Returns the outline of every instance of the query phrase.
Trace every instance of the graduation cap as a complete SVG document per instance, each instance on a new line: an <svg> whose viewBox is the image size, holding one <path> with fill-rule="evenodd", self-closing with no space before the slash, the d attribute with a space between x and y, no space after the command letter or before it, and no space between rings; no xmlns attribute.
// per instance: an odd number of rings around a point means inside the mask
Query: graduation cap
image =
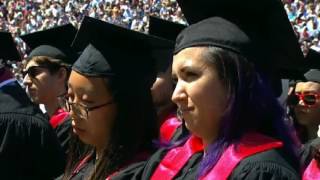
<svg viewBox="0 0 320 180"><path fill-rule="evenodd" d="M294 70L285 70L281 72L281 77L283 77L291 80L293 84L300 81L312 81L317 79L317 70L320 70L320 53L312 49L310 49L304 60L304 64L303 64L302 68ZM320 80L320 76L318 80L319 82ZM312 75L314 74L315 76Z"/></svg>
<svg viewBox="0 0 320 180"><path fill-rule="evenodd" d="M286 97L287 96L288 88L287 86L292 87L295 87L296 83L301 82L311 81L320 83L320 53L312 49L311 48L305 58L303 68L298 70L299 69L293 70L283 70L281 71L280 76L283 80L284 81L288 81L288 85L283 87L283 93Z"/></svg>
<svg viewBox="0 0 320 180"><path fill-rule="evenodd" d="M312 49L310 49L307 55L305 60L306 62L306 69L309 70L304 73L305 81L311 81L315 82L320 83L320 53Z"/></svg>
<svg viewBox="0 0 320 180"><path fill-rule="evenodd" d="M303 68L308 69L320 69L320 52L315 51L317 50L309 49L307 56L305 58L305 67Z"/></svg>
<svg viewBox="0 0 320 180"><path fill-rule="evenodd" d="M241 30L245 32L255 46L256 58L255 64L257 64L265 68L269 67L271 69L277 68L290 69L296 69L302 67L303 61L303 56L297 39L289 21L286 13L280 0L260 0L259 2L252 0L238 1L240 0L177 0L189 24L193 24L207 18L215 16L219 16L237 25ZM227 36L223 32L221 36Z"/></svg>
<svg viewBox="0 0 320 180"><path fill-rule="evenodd" d="M187 26L181 24L175 23L171 21L164 20L160 18L154 16L150 16L149 21L149 34L150 34L167 39L173 41L175 41L177 36L183 29L187 27Z"/></svg>
<svg viewBox="0 0 320 180"><path fill-rule="evenodd" d="M13 37L12 37L11 33L7 32L0 32L0 59L4 61L9 60L16 61L20 61L21 59L20 55L17 49L16 44L14 41Z"/></svg>
<svg viewBox="0 0 320 180"><path fill-rule="evenodd" d="M156 74L154 64L160 58L168 58L173 55L166 50L172 49L174 45L172 42L155 36L149 35L128 29L89 17L85 17L82 22L72 46L72 47L78 51L85 49L73 66L73 70L85 75L90 76L106 77L113 76L126 80L126 83L132 83L136 81L141 81L148 80L148 85L152 85Z"/></svg>
<svg viewBox="0 0 320 180"><path fill-rule="evenodd" d="M24 35L20 36L27 45L31 48L31 52L29 54L28 59L37 56L47 56L52 58L59 59L68 64L73 64L77 57L77 53L71 48L71 44L75 36L77 31L75 27L71 23L66 25L60 26L53 28Z"/></svg>
<svg viewBox="0 0 320 180"><path fill-rule="evenodd" d="M180 24L179 24L169 21L158 18L159 17L150 16L149 21L149 34L152 35L166 39L172 41L172 43L174 43L178 34L187 26ZM166 71L171 64L172 63L173 53L173 47L172 49L168 49L168 52L172 54L171 57L167 58L159 58L159 61L156 62L156 68L157 72L166 72Z"/></svg>

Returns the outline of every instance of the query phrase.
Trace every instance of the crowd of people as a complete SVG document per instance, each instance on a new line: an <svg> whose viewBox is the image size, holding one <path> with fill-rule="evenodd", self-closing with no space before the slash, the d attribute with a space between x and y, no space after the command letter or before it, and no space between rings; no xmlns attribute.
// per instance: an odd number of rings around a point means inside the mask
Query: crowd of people
<svg viewBox="0 0 320 180"><path fill-rule="evenodd" d="M210 0L144 1L36 1L36 7L30 6L32 1L18 1L1 3L21 10L22 16L16 23L25 27L14 32L0 32L0 172L2 179L111 180L177 180L188 179L211 180L269 180L273 179L310 180L320 179L320 55L316 43L319 33L302 32L295 24L314 22L311 15L287 16L288 7L311 6L310 2L296 1L265 0L259 3L266 11L257 10L253 0L241 1ZM28 12L41 7L39 12L51 19L50 24L42 24L41 15L34 13L34 20L26 21ZM24 57L20 57L21 50L16 46L18 37L28 48ZM21 78L15 76L12 65L21 65ZM15 12L3 10L5 17L15 16ZM319 11L319 6L314 6L315 13ZM259 23L251 16L260 18ZM14 27L9 20L9 28ZM45 111L40 111L41 104ZM58 24L50 26L53 21Z"/></svg>
<svg viewBox="0 0 320 180"><path fill-rule="evenodd" d="M282 0L289 19L295 31L301 45L302 50L306 53L309 48L313 48L317 51L320 51L320 41L319 43L320 35L320 0Z"/></svg>
<svg viewBox="0 0 320 180"><path fill-rule="evenodd" d="M163 19L183 24L187 24L181 11L175 0L96 0L92 1L86 0L39 0L35 1L27 0L21 0L17 1L0 1L0 30L5 31L10 31L15 37L37 31L65 24L71 22L74 26L78 27L82 19L85 15L123 26L137 31L148 32L148 19L149 15L157 16ZM320 31L320 4L318 0L282 0L289 19L298 37L302 49L306 52L310 47L320 52L320 43L319 39ZM27 48L21 39L15 38L21 51L24 55Z"/></svg>
<svg viewBox="0 0 320 180"><path fill-rule="evenodd" d="M76 27L78 27L83 17L88 16L116 24L134 30L144 32L148 32L149 15L160 17L163 19L183 24L187 24L176 1L168 0L92 0L94 1L86 0L29 0L7 1L0 1L0 30L5 31L9 31L16 37L26 34L66 24L70 22ZM19 38L15 38L18 44L23 55L27 49Z"/></svg>

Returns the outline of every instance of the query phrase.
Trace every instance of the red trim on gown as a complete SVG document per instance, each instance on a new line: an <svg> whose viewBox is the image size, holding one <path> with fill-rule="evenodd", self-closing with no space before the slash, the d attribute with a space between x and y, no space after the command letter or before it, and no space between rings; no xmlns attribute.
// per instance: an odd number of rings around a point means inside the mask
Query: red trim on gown
<svg viewBox="0 0 320 180"><path fill-rule="evenodd" d="M147 160L150 155L150 153L146 151L143 151L134 156L134 158L133 158L128 161L116 171L107 177L106 180L110 180L111 177L115 175L120 171L130 165L134 163L143 161ZM94 156L94 154L92 153L83 158L77 165L75 169L74 169L72 173L71 178L78 174L79 173L81 169L83 169L88 162L91 161Z"/></svg>
<svg viewBox="0 0 320 180"><path fill-rule="evenodd" d="M169 142L172 138L177 128L181 126L182 122L182 121L178 119L176 115L173 113L166 117L160 128L160 142Z"/></svg>
<svg viewBox="0 0 320 180"><path fill-rule="evenodd" d="M306 180L320 180L320 169L319 165L315 159L312 159L312 160L306 169L303 174L303 178L301 179Z"/></svg>
<svg viewBox="0 0 320 180"><path fill-rule="evenodd" d="M51 126L55 129L55 128L66 120L69 114L70 113L66 112L62 109L58 109L50 119L49 121Z"/></svg>
<svg viewBox="0 0 320 180"><path fill-rule="evenodd" d="M191 136L186 142L183 146L177 147L170 150L161 161L153 174L151 178L153 180L167 180L172 179L175 177L188 161L195 153L203 151L203 144L201 139L195 136Z"/></svg>

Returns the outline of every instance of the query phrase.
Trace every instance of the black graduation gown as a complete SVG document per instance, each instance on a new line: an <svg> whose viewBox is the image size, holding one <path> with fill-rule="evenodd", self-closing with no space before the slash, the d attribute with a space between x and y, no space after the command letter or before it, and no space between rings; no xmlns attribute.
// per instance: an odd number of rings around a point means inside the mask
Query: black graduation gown
<svg viewBox="0 0 320 180"><path fill-rule="evenodd" d="M320 138L316 138L316 139L311 140L304 144L301 150L300 156L300 160L303 168L306 168L309 164L313 158L313 152L316 148L320 148Z"/></svg>
<svg viewBox="0 0 320 180"><path fill-rule="evenodd" d="M63 150L65 151L63 152L67 152L67 151L69 147L69 142L71 135L72 132L71 119L69 115L66 120L65 120L54 129L54 130L56 133Z"/></svg>
<svg viewBox="0 0 320 180"><path fill-rule="evenodd" d="M24 91L17 82L12 82L0 88L0 179L44 179L42 180L51 179L63 173L65 162L65 158L57 138L53 130L45 117L41 112L38 107L34 106L29 99Z"/></svg>
<svg viewBox="0 0 320 180"><path fill-rule="evenodd" d="M88 178L91 174L95 165L95 160L94 158L96 157L92 157L90 161L86 162L83 166L70 180L83 180L88 179Z"/></svg>
<svg viewBox="0 0 320 180"><path fill-rule="evenodd" d="M229 177L228 180L275 180L279 179L284 180L296 180L301 179L298 173L298 165L296 162L293 166L293 161L284 154L281 149L275 149L267 151L248 157L242 160ZM162 148L152 155L148 161L135 164L130 166L111 178L113 180L135 179L136 180L140 179L143 180L149 180L160 162L167 152L167 150ZM176 180L192 180L196 179L198 170L203 154L201 153L195 153L191 158L175 177Z"/></svg>

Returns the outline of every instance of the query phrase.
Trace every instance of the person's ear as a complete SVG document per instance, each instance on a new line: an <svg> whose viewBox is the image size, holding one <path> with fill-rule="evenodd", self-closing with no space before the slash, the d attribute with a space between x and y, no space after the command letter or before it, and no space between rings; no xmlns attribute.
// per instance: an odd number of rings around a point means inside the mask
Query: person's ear
<svg viewBox="0 0 320 180"><path fill-rule="evenodd" d="M68 72L67 74L67 69L63 67L60 67L60 68L57 74L58 78L61 82L67 81L67 76Z"/></svg>

